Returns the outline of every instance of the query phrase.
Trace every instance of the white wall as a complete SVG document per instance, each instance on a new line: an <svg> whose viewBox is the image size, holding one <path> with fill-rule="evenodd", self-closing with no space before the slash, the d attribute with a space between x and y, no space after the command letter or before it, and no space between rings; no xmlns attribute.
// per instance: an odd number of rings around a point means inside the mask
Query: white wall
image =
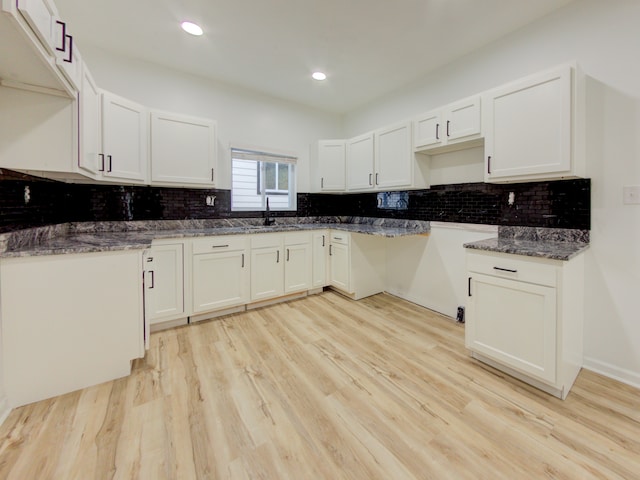
<svg viewBox="0 0 640 480"><path fill-rule="evenodd" d="M592 180L592 242L586 260L585 366L640 386L640 205L622 205L622 185L640 185L640 63L637 59L640 42L640 3L636 0L579 0L561 10L507 37L441 69L411 86L346 116L344 133L347 137L403 119L520 77L575 59L587 75L593 78L588 87L588 175ZM429 272L425 270L421 275L425 278Z"/></svg>
<svg viewBox="0 0 640 480"><path fill-rule="evenodd" d="M298 158L297 177L298 192L309 192L309 146L319 138L333 138L341 134L341 117L227 85L155 65L112 55L103 50L86 46L83 50L84 58L99 87L125 97L152 108L214 119L218 126L218 156L220 173L217 188L230 189L231 176L229 144L233 143L248 146L262 147L295 154Z"/></svg>

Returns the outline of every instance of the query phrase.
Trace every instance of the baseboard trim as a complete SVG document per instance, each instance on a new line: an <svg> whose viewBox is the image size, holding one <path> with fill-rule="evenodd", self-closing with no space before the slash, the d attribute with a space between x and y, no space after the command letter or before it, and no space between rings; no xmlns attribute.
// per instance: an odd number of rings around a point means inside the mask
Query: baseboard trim
<svg viewBox="0 0 640 480"><path fill-rule="evenodd" d="M587 369L599 374L626 384L636 388L640 388L640 373L635 372L589 357L583 357L583 368Z"/></svg>
<svg viewBox="0 0 640 480"><path fill-rule="evenodd" d="M10 413L12 409L9 406L7 397L4 394L0 399L0 424L1 426Z"/></svg>

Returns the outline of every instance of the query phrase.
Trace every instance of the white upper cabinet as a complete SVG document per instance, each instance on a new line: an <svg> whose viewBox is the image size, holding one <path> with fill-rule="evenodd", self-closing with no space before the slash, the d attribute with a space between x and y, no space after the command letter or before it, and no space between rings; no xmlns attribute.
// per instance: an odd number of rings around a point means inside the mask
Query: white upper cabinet
<svg viewBox="0 0 640 480"><path fill-rule="evenodd" d="M53 94L75 97L81 81L81 59L67 24L59 17L53 1L48 0L4 0L1 5L0 26L0 79L3 84Z"/></svg>
<svg viewBox="0 0 640 480"><path fill-rule="evenodd" d="M347 182L347 189L351 191L364 190L371 190L374 186L374 135L372 132L347 140L346 144Z"/></svg>
<svg viewBox="0 0 640 480"><path fill-rule="evenodd" d="M484 104L486 108L485 155L485 182L529 181L584 176L584 136L583 132L584 118L583 92L579 72L570 66L562 66L549 71L534 75L495 89L485 94Z"/></svg>
<svg viewBox="0 0 640 480"><path fill-rule="evenodd" d="M461 148L467 148L467 142L473 141L476 145L481 142L481 103L480 96L473 96L419 116L413 121L414 133L414 151L435 151L434 153L450 151Z"/></svg>
<svg viewBox="0 0 640 480"><path fill-rule="evenodd" d="M152 184L180 185L199 185L210 187L215 186L216 164L216 127L214 121L164 112L151 111L150 152L151 178Z"/></svg>
<svg viewBox="0 0 640 480"><path fill-rule="evenodd" d="M346 175L345 140L320 140L315 146L315 156L314 160L316 168L316 174L320 182L320 191L344 191L346 188Z"/></svg>
<svg viewBox="0 0 640 480"><path fill-rule="evenodd" d="M141 105L108 92L102 92L101 110L102 114L102 152L100 156L100 170L105 178L131 181L137 183L143 183L147 181L148 161L147 147L148 123L148 114L146 108Z"/></svg>
<svg viewBox="0 0 640 480"><path fill-rule="evenodd" d="M379 130L375 134L375 177L374 179L375 187L379 189L385 189L397 187L408 187L412 185L413 181L413 153L411 150L411 122L406 122L401 124Z"/></svg>
<svg viewBox="0 0 640 480"><path fill-rule="evenodd" d="M101 120L101 93L86 66L82 73L81 89L78 96L80 117L80 143L78 164L79 168L87 172L92 175L98 175L102 166L101 157L102 149Z"/></svg>
<svg viewBox="0 0 640 480"><path fill-rule="evenodd" d="M408 187L413 186L413 166L414 158L411 149L411 125L409 121L401 124L391 126L347 140L346 145L347 180L347 191L354 191Z"/></svg>

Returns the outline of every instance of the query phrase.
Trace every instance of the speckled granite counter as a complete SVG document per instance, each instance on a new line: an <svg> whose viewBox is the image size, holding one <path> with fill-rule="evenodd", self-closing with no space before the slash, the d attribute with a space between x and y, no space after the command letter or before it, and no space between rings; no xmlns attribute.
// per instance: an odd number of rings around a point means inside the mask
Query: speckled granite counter
<svg viewBox="0 0 640 480"><path fill-rule="evenodd" d="M504 253L546 258L566 261L581 253L589 247L589 230L583 230L539 228L527 227L498 227L498 237L464 244L464 248Z"/></svg>
<svg viewBox="0 0 640 480"><path fill-rule="evenodd" d="M17 231L0 235L0 257L16 257L140 249L149 248L154 239L183 238L217 235L230 235L324 229L328 228L371 235L390 237L424 234L430 231L429 222L409 220L384 219L360 217L285 217L276 219L277 224L266 227L262 225L262 218L167 221L113 222L92 222L64 224Z"/></svg>

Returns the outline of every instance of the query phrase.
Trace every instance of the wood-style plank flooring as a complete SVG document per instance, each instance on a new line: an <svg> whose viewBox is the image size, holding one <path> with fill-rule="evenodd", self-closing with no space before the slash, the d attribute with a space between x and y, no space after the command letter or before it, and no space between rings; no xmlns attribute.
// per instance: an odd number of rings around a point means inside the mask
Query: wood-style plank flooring
<svg viewBox="0 0 640 480"><path fill-rule="evenodd" d="M146 358L136 362L129 377L14 410L0 429L0 479L298 479L493 479L640 479L640 391L584 370L566 401L561 401L470 359L464 347L464 327L425 309L385 294L354 302L330 291L311 297L154 334Z"/></svg>

